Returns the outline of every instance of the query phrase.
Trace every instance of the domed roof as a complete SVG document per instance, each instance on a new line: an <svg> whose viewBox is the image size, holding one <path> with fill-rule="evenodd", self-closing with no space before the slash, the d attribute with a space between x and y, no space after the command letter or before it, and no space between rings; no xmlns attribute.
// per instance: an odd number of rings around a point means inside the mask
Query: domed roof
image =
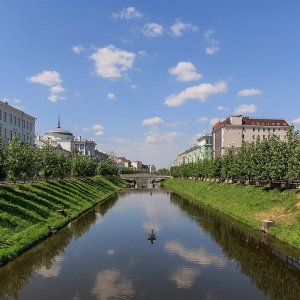
<svg viewBox="0 0 300 300"><path fill-rule="evenodd" d="M45 135L53 135L57 134L64 135L68 135L73 136L73 134L69 131L60 127L60 118L59 116L58 122L58 126L55 128L46 132Z"/></svg>
<svg viewBox="0 0 300 300"><path fill-rule="evenodd" d="M56 127L58 128L55 128L46 132L46 135L51 135L58 134L69 135L73 136L73 134L71 132L60 127Z"/></svg>

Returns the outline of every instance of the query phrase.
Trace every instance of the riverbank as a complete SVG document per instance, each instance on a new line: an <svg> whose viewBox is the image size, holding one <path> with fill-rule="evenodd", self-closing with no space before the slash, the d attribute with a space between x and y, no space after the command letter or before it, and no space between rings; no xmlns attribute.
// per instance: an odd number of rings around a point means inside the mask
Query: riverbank
<svg viewBox="0 0 300 300"><path fill-rule="evenodd" d="M233 184L202 181L196 181L185 179L179 179L173 178L164 180L162 185L169 188L177 193L188 197L220 211L243 223L248 225L257 230L261 230L261 220L269 220L274 222L274 225L268 229L268 234L272 235L285 242L295 247L300 248L300 191L295 189L290 190L286 189L255 187L251 186L245 186L238 184Z"/></svg>
<svg viewBox="0 0 300 300"><path fill-rule="evenodd" d="M92 179L90 178L71 179L59 181L54 181L34 183L1 185L0 188L0 266L11 260L30 247L49 236L100 202L115 194L119 190L127 186L127 183L115 176L102 177L98 176Z"/></svg>

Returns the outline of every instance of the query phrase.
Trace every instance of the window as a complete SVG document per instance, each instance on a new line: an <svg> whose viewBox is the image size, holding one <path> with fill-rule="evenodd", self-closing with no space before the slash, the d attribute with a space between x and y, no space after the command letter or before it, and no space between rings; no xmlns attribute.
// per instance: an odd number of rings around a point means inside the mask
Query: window
<svg viewBox="0 0 300 300"><path fill-rule="evenodd" d="M244 133L242 136L242 139L244 139Z"/></svg>
<svg viewBox="0 0 300 300"><path fill-rule="evenodd" d="M263 139L265 139L265 135L263 135Z"/></svg>
<svg viewBox="0 0 300 300"><path fill-rule="evenodd" d="M11 125L12 123L12 114L9 115L9 121Z"/></svg>
<svg viewBox="0 0 300 300"><path fill-rule="evenodd" d="M253 127L253 131L255 131L255 127Z"/></svg>
<svg viewBox="0 0 300 300"><path fill-rule="evenodd" d="M2 120L2 110L0 110L0 120Z"/></svg>
<svg viewBox="0 0 300 300"><path fill-rule="evenodd" d="M30 125L30 131L32 131L32 123L28 124Z"/></svg>
<svg viewBox="0 0 300 300"><path fill-rule="evenodd" d="M10 138L12 141L13 135L12 130L10 130Z"/></svg>
<svg viewBox="0 0 300 300"><path fill-rule="evenodd" d="M16 125L16 116L14 116L14 125Z"/></svg>
<svg viewBox="0 0 300 300"><path fill-rule="evenodd" d="M27 120L27 130L29 130L29 122Z"/></svg>
<svg viewBox="0 0 300 300"><path fill-rule="evenodd" d="M260 132L260 128L258 128L258 132Z"/></svg>
<svg viewBox="0 0 300 300"><path fill-rule="evenodd" d="M273 128L273 132L275 132L275 128Z"/></svg>
<svg viewBox="0 0 300 300"><path fill-rule="evenodd" d="M8 137L7 136L7 131L4 127L4 138Z"/></svg>
<svg viewBox="0 0 300 300"><path fill-rule="evenodd" d="M263 132L265 132L265 128L263 128Z"/></svg>
<svg viewBox="0 0 300 300"><path fill-rule="evenodd" d="M25 130L25 120L23 120L23 127ZM25 137L24 140L25 142Z"/></svg>
<svg viewBox="0 0 300 300"><path fill-rule="evenodd" d="M20 141L20 133L18 133L18 138Z"/></svg>
<svg viewBox="0 0 300 300"><path fill-rule="evenodd" d="M7 114L8 113L4 112L4 121L7 122Z"/></svg>
<svg viewBox="0 0 300 300"><path fill-rule="evenodd" d="M270 128L268 128L269 133L270 132Z"/></svg>

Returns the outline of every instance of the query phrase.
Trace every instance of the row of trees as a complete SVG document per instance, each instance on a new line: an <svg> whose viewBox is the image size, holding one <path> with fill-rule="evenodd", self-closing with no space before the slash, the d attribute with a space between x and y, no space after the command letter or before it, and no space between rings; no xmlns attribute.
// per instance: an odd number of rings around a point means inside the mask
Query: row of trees
<svg viewBox="0 0 300 300"><path fill-rule="evenodd" d="M99 175L115 175L118 173L118 169L116 165L108 162L101 162L97 164L94 159L75 152L73 153L73 157L62 152L56 152L52 146L48 145L41 149L32 147L27 143L20 142L17 137L14 137L12 141L7 145L0 148L0 172L1 178L15 181L22 177L25 181L28 177L47 180L51 178L56 178L63 179L69 176L80 177Z"/></svg>
<svg viewBox="0 0 300 300"><path fill-rule="evenodd" d="M244 142L239 150L232 149L228 149L225 155L210 159L193 163L184 164L180 166L174 166L170 168L170 174L174 177L182 177L186 178L190 177L205 178L236 179L253 180L260 182L266 182L271 183L283 181L295 180L300 178L300 140L299 131L295 130L293 126L289 126L287 133L287 137L284 141L279 139L275 134L268 139L259 140L259 136L256 142Z"/></svg>

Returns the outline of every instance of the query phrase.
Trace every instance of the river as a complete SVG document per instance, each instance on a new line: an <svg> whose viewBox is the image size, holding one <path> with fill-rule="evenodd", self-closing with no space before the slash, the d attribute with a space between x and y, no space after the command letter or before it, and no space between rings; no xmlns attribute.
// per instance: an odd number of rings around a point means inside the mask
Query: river
<svg viewBox="0 0 300 300"><path fill-rule="evenodd" d="M162 299L183 300L195 299L214 300L247 300L268 299L293 300L300 299L300 268L298 262L285 253L288 247L260 232L254 231L210 209L197 204L193 204L177 194L149 183L145 183L137 189L125 189L71 223L66 227L9 263L0 268L0 299L57 300L70 299L74 300L97 299L105 300L116 299L158 300ZM152 229L154 236L148 236Z"/></svg>

